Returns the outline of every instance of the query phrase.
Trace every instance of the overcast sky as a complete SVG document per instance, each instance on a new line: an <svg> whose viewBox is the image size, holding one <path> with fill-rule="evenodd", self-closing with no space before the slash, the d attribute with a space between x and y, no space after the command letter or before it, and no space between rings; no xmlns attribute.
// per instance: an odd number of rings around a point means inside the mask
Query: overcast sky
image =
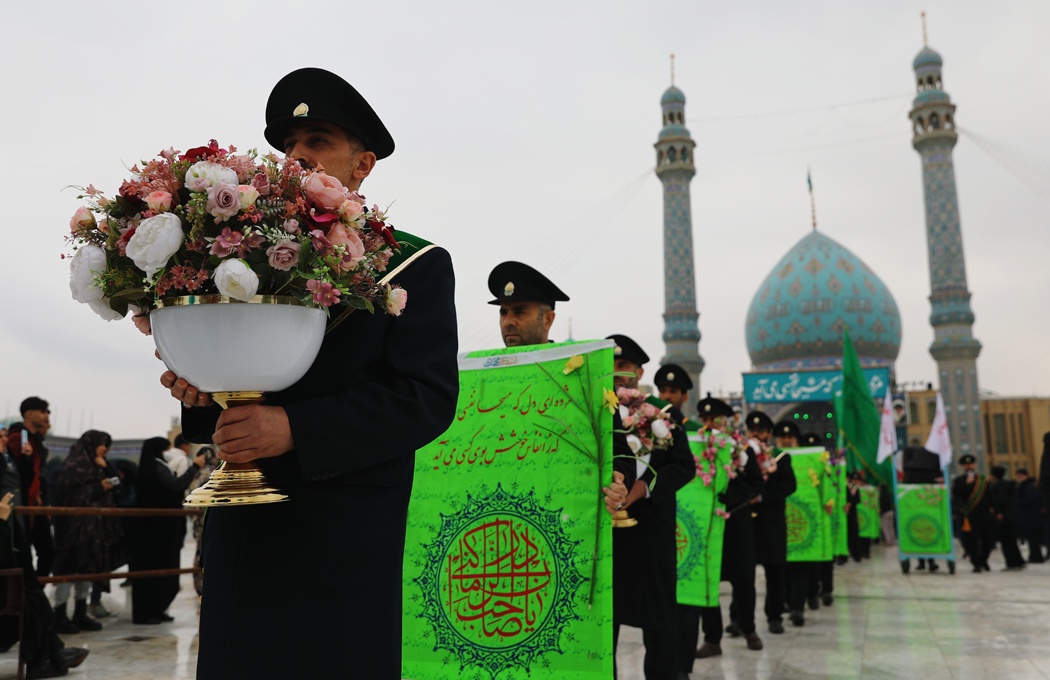
<svg viewBox="0 0 1050 680"><path fill-rule="evenodd" d="M318 65L343 75L369 99L395 137L398 151L380 164L363 188L370 201L389 204L392 223L447 247L456 263L461 350L500 345L495 308L487 305L486 275L500 260L522 259L550 275L573 299L559 306L553 336L585 339L620 332L633 336L656 360L663 354L662 200L652 147L661 126L660 96L670 83L668 54L677 53L677 85L687 94L686 121L697 144L692 199L704 391L738 391L750 363L744 340L745 312L760 283L782 255L811 229L805 169L811 166L820 230L857 254L886 282L902 313L903 343L896 367L899 381L934 381L920 160L910 144L911 61L922 46L919 10L929 14L929 44L944 56L944 81L963 133L954 154L975 334L985 347L978 361L980 387L1006 395L1049 395L1050 132L1047 126L1050 4L1037 0L990 3L797 1L786 2L334 2L204 2L185 0L174 6L136 3L4 3L0 11L0 116L8 152L0 171L5 263L1 268L0 413L15 413L22 398L35 393L52 401L56 434L78 434L91 424L120 438L164 434L177 407L160 386L151 342L126 322L106 323L70 298L63 239L78 201L67 185L94 185L113 194L133 163L171 145L182 150L208 141L265 149L263 107L273 83L294 68Z"/></svg>

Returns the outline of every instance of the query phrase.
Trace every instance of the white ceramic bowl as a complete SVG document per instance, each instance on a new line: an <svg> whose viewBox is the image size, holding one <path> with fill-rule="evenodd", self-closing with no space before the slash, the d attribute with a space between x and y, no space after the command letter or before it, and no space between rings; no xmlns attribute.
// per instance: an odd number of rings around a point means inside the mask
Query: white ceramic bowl
<svg viewBox="0 0 1050 680"><path fill-rule="evenodd" d="M220 296L187 296L164 300L164 306L151 311L150 318L153 336L161 357L167 368L202 391L254 391L273 392L287 388L300 379L312 365L323 340L327 317L323 310L302 305L292 298L257 296L248 304Z"/></svg>

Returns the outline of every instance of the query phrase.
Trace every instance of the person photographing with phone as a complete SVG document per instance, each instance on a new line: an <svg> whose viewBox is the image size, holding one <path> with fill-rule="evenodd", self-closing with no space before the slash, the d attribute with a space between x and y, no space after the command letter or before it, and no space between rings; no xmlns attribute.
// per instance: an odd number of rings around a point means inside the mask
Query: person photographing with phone
<svg viewBox="0 0 1050 680"><path fill-rule="evenodd" d="M112 571L127 562L123 547L123 533L119 518L94 515L54 517L56 551L55 556L55 575L103 573ZM63 463L54 492L54 505L61 507L115 507L115 489L120 482L118 470L106 457L113 440L108 433L90 429L80 437ZM88 613L88 596L92 583L81 581L74 584L60 583L56 585L54 600L58 633L71 633L102 630L102 625ZM109 580L95 583L96 605L101 606L101 593L109 591ZM67 613L67 603L71 589L75 591L75 604L72 619Z"/></svg>
<svg viewBox="0 0 1050 680"><path fill-rule="evenodd" d="M8 439L8 451L18 471L20 482L19 504L37 507L50 504L45 471L49 452L44 440L51 427L49 403L40 397L33 396L25 399L20 405L21 422L10 425ZM51 531L51 524L48 516L31 516L23 518L27 540L34 548L36 555L36 573L41 576L50 576L54 557L54 544Z"/></svg>

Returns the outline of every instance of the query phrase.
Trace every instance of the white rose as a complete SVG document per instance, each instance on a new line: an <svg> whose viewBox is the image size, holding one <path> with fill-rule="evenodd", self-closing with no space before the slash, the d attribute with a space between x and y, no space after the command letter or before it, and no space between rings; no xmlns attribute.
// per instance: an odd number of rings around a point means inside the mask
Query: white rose
<svg viewBox="0 0 1050 680"><path fill-rule="evenodd" d="M744 468L746 465L749 459L748 453L745 451L741 451L739 454L737 465L740 468Z"/></svg>
<svg viewBox="0 0 1050 680"><path fill-rule="evenodd" d="M664 420L654 420L651 424L652 435L658 439L665 440L671 438L671 432Z"/></svg>
<svg viewBox="0 0 1050 680"><path fill-rule="evenodd" d="M240 259L226 259L215 270L213 277L216 286L221 294L247 303L256 293L259 285L258 277L245 261Z"/></svg>
<svg viewBox="0 0 1050 680"><path fill-rule="evenodd" d="M103 292L96 283L95 279L96 275L101 275L107 268L106 256L102 248L92 245L87 245L78 249L70 264L70 287L73 299L81 303L90 303L103 299Z"/></svg>
<svg viewBox="0 0 1050 680"><path fill-rule="evenodd" d="M635 435L627 435L626 438L628 444L633 454L637 454L641 450L642 446L641 440Z"/></svg>
<svg viewBox="0 0 1050 680"><path fill-rule="evenodd" d="M624 405L620 404L618 408L619 413L621 420L625 420L629 417L630 413L629 409Z"/></svg>
<svg viewBox="0 0 1050 680"><path fill-rule="evenodd" d="M113 321L122 319L124 317L110 308L108 297L89 302L88 306L106 321Z"/></svg>
<svg viewBox="0 0 1050 680"><path fill-rule="evenodd" d="M236 186L240 183L236 172L232 169L210 161L200 161L191 166L185 175L185 185L192 191L203 191L216 184L221 183Z"/></svg>
<svg viewBox="0 0 1050 680"><path fill-rule="evenodd" d="M126 253L136 266L150 277L167 265L170 259L180 248L185 238L180 218L172 213L164 213L142 221L128 243Z"/></svg>

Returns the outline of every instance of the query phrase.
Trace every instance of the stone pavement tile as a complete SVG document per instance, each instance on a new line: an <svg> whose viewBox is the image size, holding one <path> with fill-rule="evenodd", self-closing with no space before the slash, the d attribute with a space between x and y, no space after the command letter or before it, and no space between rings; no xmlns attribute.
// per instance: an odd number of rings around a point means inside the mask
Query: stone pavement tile
<svg viewBox="0 0 1050 680"><path fill-rule="evenodd" d="M862 664L858 678L864 680L953 680L949 670L945 666L929 665L914 665L902 663L897 664L883 663L866 663Z"/></svg>
<svg viewBox="0 0 1050 680"><path fill-rule="evenodd" d="M976 657L968 657L957 659L948 658L949 667L953 680L1042 680L1048 677L1027 659Z"/></svg>

